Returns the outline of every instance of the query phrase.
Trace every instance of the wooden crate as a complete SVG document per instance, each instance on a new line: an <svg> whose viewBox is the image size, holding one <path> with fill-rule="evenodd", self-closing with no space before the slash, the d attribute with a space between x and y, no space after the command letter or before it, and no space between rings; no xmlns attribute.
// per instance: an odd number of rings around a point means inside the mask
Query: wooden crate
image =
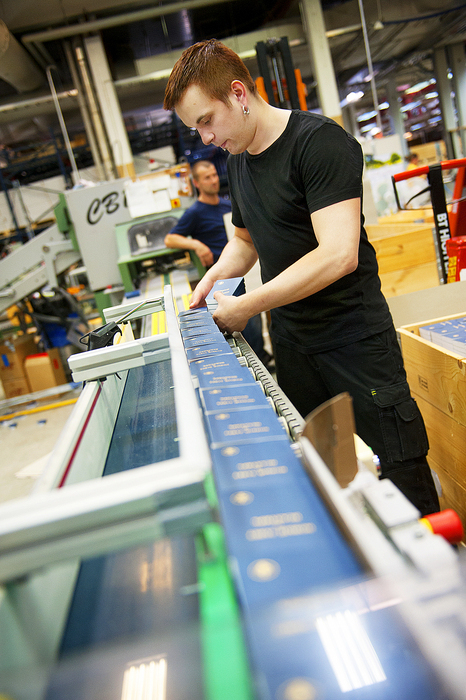
<svg viewBox="0 0 466 700"><path fill-rule="evenodd" d="M423 209L401 210L393 214L387 215L389 216L378 217L378 223L381 224L409 223L430 222L434 222L433 212L432 208L425 208Z"/></svg>
<svg viewBox="0 0 466 700"><path fill-rule="evenodd" d="M431 467L438 475L442 487L441 508L454 508L459 515L466 531L466 353L464 357L447 350L420 337L419 327L454 318L466 316L466 310L462 313L402 327L398 329L407 375L412 394L418 404L424 418L429 439L430 447L428 458Z"/></svg>
<svg viewBox="0 0 466 700"><path fill-rule="evenodd" d="M432 228L432 224L426 223L393 223L383 224L365 226L368 237L376 252L382 289L386 298L438 286L439 282L437 262Z"/></svg>

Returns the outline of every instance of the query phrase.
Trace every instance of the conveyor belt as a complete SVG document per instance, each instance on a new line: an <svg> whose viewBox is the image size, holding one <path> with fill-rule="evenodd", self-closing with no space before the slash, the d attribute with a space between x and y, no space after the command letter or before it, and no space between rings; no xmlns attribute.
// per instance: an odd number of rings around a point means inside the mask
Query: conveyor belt
<svg viewBox="0 0 466 700"><path fill-rule="evenodd" d="M98 685L100 697L112 700L121 692L123 671L133 660L157 658L162 655L169 657L166 697L174 700L185 697L194 700L205 698L205 678L202 672L201 640L213 633L202 629L199 617L198 566L202 567L200 576L209 580L215 571L217 578L224 576L224 564L204 567L196 562L196 544L193 537L158 540L153 546L132 549L85 561L81 565L60 652L60 662L52 675L46 700L83 700L94 696ZM104 471L106 475L175 457L179 454L170 360L165 360L129 371ZM219 649L228 649L234 656L238 654L238 643L230 638L237 635L234 611L225 612L228 620L219 646L216 633L213 640L202 641L206 650L215 655L214 644ZM231 686L236 700L249 698L248 681L242 677L245 659L241 659ZM225 597L228 593L228 583L216 581L214 597L225 609ZM210 697L225 700L224 684L217 684L218 688ZM211 601L204 603L204 615L210 616ZM97 671L96 658L103 660ZM231 600L226 609L236 606ZM216 555L222 557L222 545ZM217 611L217 624L222 620ZM237 690L240 680L241 695ZM114 651L108 653L109 644Z"/></svg>
<svg viewBox="0 0 466 700"><path fill-rule="evenodd" d="M124 670L139 660L170 656L166 684L169 698L189 697L198 700L204 698L200 645L197 570L194 538L188 537L158 540L154 544L84 561L81 566L60 651L60 663L50 682L47 700L88 700L92 697L120 698ZM163 361L129 371L105 468L104 475L172 458L178 454L170 361ZM104 662L96 669L96 655ZM67 658L73 661L68 667Z"/></svg>
<svg viewBox="0 0 466 700"><path fill-rule="evenodd" d="M150 276L143 280L140 288L141 298L154 298L163 293L164 288L166 284L170 285L173 291L173 297L176 308L180 310L188 308L189 304L188 299L191 293L191 287L188 274L185 270L175 269L164 275L158 275ZM164 333L167 331L164 311L144 317L142 324L142 337Z"/></svg>
<svg viewBox="0 0 466 700"><path fill-rule="evenodd" d="M180 331L198 392L212 454L214 478L238 600L241 607L258 700L286 700L295 698L335 700L346 697L380 700L441 700L435 681L392 605L370 580L309 479L282 423L248 367L241 364L206 310L179 314ZM82 563L61 651L62 664L51 679L47 700L97 698L107 700L117 698L124 668L140 659L157 659L169 650L171 668L167 677L167 699L241 700L250 696L246 682L240 694L238 690L214 692L201 673L201 631L198 614L197 572L192 538L161 540L152 547L139 548ZM131 403L120 410L107 462L106 474L176 455L176 435L169 366L160 362L130 371L125 392ZM334 665L326 642L339 651L339 661ZM110 671L97 670L95 660L104 657ZM338 667L348 656L353 657L338 676ZM93 650L80 661L76 651ZM70 673L66 662L72 652L74 665ZM97 695L91 688L96 679L101 686ZM204 606L207 589L199 595ZM187 597L179 592L187 589L193 594ZM208 546L203 560L210 558ZM164 589L169 570L171 579Z"/></svg>

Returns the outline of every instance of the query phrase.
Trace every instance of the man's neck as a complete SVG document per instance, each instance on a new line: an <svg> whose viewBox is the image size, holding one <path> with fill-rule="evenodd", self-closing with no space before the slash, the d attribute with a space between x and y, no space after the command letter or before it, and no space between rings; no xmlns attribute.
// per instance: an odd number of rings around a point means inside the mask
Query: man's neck
<svg viewBox="0 0 466 700"><path fill-rule="evenodd" d="M198 201L204 203L212 205L217 205L219 202L219 195L217 194L213 194L201 193L198 198Z"/></svg>
<svg viewBox="0 0 466 700"><path fill-rule="evenodd" d="M291 112L290 110L280 109L272 106L261 100L257 102L256 123L256 130L254 140L246 150L252 155L256 155L263 152L273 144L281 135L285 131Z"/></svg>

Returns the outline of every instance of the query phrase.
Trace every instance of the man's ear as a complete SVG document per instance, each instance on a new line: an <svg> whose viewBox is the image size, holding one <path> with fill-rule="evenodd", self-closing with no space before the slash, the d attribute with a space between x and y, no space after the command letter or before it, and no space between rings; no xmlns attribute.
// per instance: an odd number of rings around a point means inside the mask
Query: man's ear
<svg viewBox="0 0 466 700"><path fill-rule="evenodd" d="M231 91L236 99L237 99L241 102L243 101L246 95L246 88L244 84L239 80L234 80L231 84Z"/></svg>

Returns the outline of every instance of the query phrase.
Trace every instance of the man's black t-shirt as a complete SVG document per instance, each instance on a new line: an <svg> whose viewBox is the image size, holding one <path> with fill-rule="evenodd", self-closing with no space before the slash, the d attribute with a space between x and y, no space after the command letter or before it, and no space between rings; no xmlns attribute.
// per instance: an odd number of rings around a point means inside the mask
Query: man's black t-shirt
<svg viewBox="0 0 466 700"><path fill-rule="evenodd" d="M228 169L233 225L248 229L259 256L263 283L272 279L318 245L310 218L313 212L338 202L362 196L363 157L361 148L357 141L336 123L322 116L293 110L284 133L267 149L256 156L245 152L228 158ZM386 301L381 292L375 251L367 239L362 212L358 269L316 293L299 301L272 310L272 337L301 352L321 352L351 343L388 328L392 322ZM335 230L335 236L342 235L343 231Z"/></svg>

